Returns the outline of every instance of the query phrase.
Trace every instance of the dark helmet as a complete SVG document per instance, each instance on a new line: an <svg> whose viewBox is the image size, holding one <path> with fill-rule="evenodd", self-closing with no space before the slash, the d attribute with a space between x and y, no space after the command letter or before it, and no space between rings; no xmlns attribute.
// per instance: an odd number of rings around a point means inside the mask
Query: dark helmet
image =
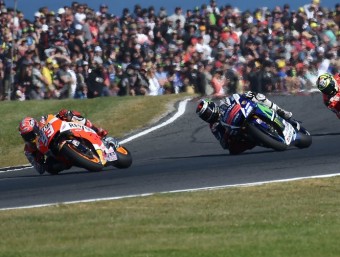
<svg viewBox="0 0 340 257"><path fill-rule="evenodd" d="M20 134L25 141L28 142L32 142L37 138L39 130L38 122L33 118L29 117L25 117L20 123L19 126L19 130Z"/></svg>
<svg viewBox="0 0 340 257"><path fill-rule="evenodd" d="M211 100L207 100L201 99L203 100L200 100L196 109L196 112L201 119L209 123L213 123L218 121L219 115L219 109L217 105L212 101Z"/></svg>
<svg viewBox="0 0 340 257"><path fill-rule="evenodd" d="M319 90L323 93L329 96L333 96L338 92L338 88L337 84L335 80L331 74L326 73L319 76L316 83Z"/></svg>

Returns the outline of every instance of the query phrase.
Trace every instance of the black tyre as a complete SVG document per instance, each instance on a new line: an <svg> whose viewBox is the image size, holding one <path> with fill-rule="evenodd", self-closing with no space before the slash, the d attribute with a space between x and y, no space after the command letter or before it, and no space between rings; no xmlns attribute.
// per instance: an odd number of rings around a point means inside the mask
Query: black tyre
<svg viewBox="0 0 340 257"><path fill-rule="evenodd" d="M276 140L272 137L270 136L260 129L256 127L256 125L249 123L247 126L248 133L249 133L254 140L261 143L266 147L271 148L277 151L282 151L286 150L288 146L286 144ZM274 137L276 133L278 137L279 135L275 128L273 126L272 129L270 132Z"/></svg>
<svg viewBox="0 0 340 257"><path fill-rule="evenodd" d="M62 154L68 159L72 160L76 166L84 168L90 171L101 171L103 168L102 162L98 156L94 154L91 158L87 155L79 151L76 147L71 144L65 143L62 147L60 151L61 155Z"/></svg>
<svg viewBox="0 0 340 257"><path fill-rule="evenodd" d="M299 141L298 139L295 143L295 146L299 148L308 148L312 143L312 138L308 131L302 132L301 131L297 134L299 134Z"/></svg>
<svg viewBox="0 0 340 257"><path fill-rule="evenodd" d="M113 164L113 166L120 169L124 169L130 167L132 163L132 158L131 154L125 147L121 146L118 149L117 147L116 153L118 158Z"/></svg>
<svg viewBox="0 0 340 257"><path fill-rule="evenodd" d="M57 175L61 172L59 171L49 170L46 172L52 175Z"/></svg>

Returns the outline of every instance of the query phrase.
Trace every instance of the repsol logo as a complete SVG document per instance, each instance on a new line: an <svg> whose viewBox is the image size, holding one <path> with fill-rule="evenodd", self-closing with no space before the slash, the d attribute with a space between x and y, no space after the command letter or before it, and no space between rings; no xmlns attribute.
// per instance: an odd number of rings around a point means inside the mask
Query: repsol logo
<svg viewBox="0 0 340 257"><path fill-rule="evenodd" d="M69 126L72 128L79 128L84 129L84 126L76 123L69 123Z"/></svg>

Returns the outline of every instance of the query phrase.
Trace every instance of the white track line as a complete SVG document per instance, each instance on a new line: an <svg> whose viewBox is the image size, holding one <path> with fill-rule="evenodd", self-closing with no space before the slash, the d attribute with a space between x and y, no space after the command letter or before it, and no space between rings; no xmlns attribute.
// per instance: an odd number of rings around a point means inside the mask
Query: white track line
<svg viewBox="0 0 340 257"><path fill-rule="evenodd" d="M141 132L126 139L121 141L122 144L126 143L140 137L148 134L156 130L169 124L173 122L177 119L184 114L186 107L187 102L192 99L185 99L179 103L179 107L177 112L176 113L176 114L166 121L160 124L145 130Z"/></svg>

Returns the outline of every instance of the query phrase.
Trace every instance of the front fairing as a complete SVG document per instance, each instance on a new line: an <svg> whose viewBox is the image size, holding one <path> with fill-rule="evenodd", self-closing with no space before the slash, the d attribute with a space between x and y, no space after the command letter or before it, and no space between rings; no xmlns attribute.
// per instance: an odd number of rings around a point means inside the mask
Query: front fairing
<svg viewBox="0 0 340 257"><path fill-rule="evenodd" d="M38 140L37 144L39 149L41 153L47 154L49 151L53 140L59 132L61 130L59 130L63 122L63 121L59 119L53 115L48 115L46 120L45 120L43 124L40 124L40 127Z"/></svg>
<svg viewBox="0 0 340 257"><path fill-rule="evenodd" d="M231 133L232 134L239 133L240 130L244 127L244 123L246 119L253 111L256 106L256 104L249 100L245 98L243 99L241 95L235 94L228 98L228 105L224 104L223 103L220 107L221 118L220 119L221 124L228 129Z"/></svg>
<svg viewBox="0 0 340 257"><path fill-rule="evenodd" d="M268 107L260 103L258 103L252 114L248 117L248 122L254 123L263 128L263 131L269 131L272 123L279 132L279 137L274 137L279 141L283 142L287 145L291 145L296 139L297 133L294 127L288 122L284 119L277 115L275 111L272 110Z"/></svg>
<svg viewBox="0 0 340 257"><path fill-rule="evenodd" d="M257 108L256 107L254 111L254 114L268 119L273 122L279 127L282 129L284 129L284 128L287 123L286 121L276 114L277 113L268 107L260 103L258 103L256 104Z"/></svg>

